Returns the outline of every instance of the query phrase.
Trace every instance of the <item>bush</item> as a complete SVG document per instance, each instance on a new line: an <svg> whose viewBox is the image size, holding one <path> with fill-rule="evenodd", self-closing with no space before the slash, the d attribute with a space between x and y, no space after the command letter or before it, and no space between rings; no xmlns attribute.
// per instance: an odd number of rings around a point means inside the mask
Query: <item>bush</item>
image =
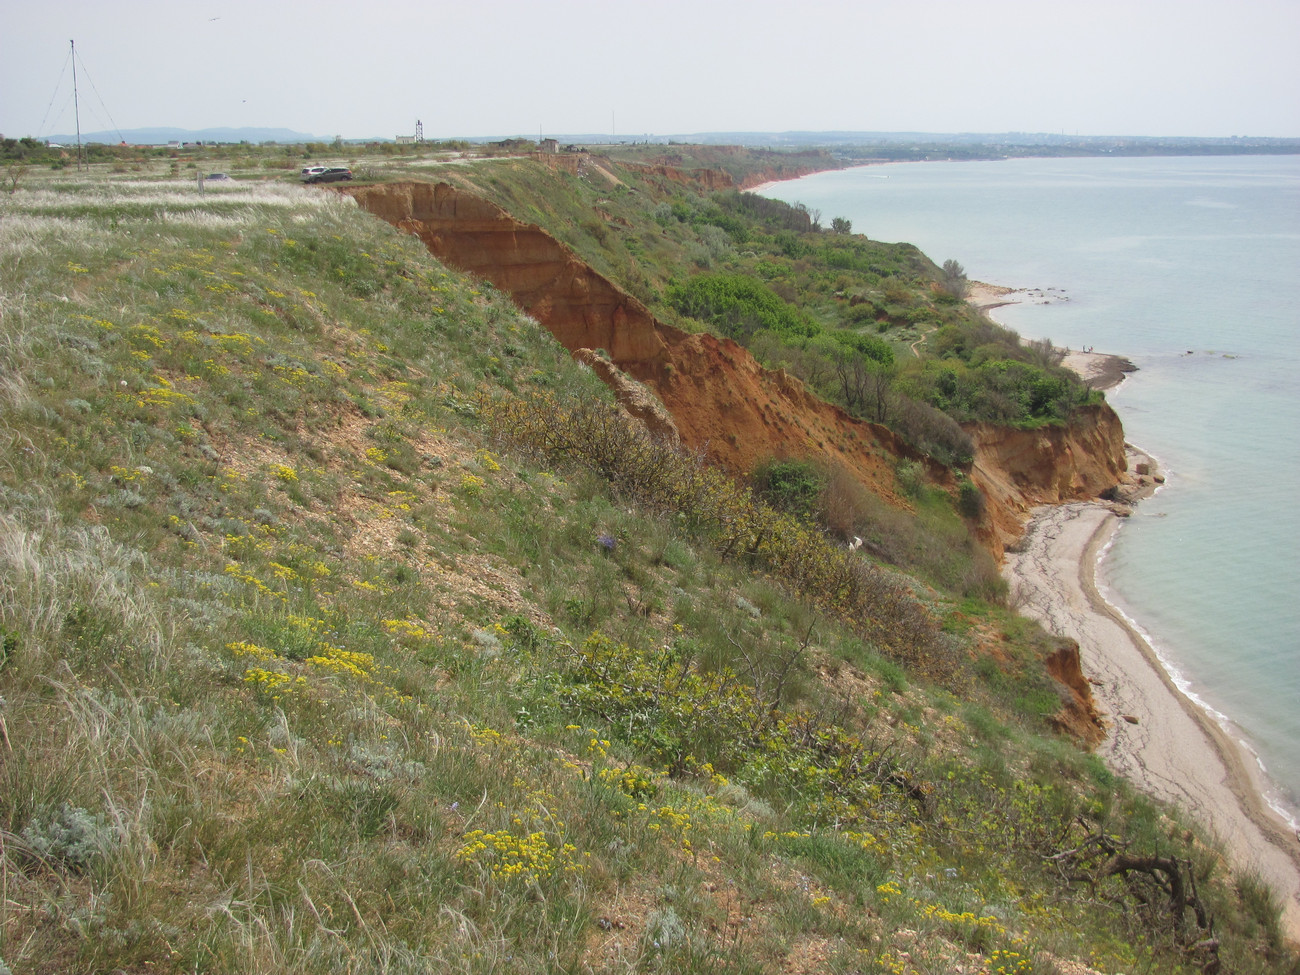
<svg viewBox="0 0 1300 975"><path fill-rule="evenodd" d="M803 460L792 460L778 461L774 459L759 465L752 474L751 478L758 496L775 508L787 512L805 520L812 520L816 515L825 479L811 462Z"/></svg>
<svg viewBox="0 0 1300 975"><path fill-rule="evenodd" d="M883 366L890 366L894 364L895 358L894 348L887 342L875 336L861 333L840 331L833 333L836 340L848 348Z"/></svg>
<svg viewBox="0 0 1300 975"><path fill-rule="evenodd" d="M948 466L966 466L974 457L974 442L952 417L929 405L903 396L896 396L889 422L889 427L915 448Z"/></svg>
<svg viewBox="0 0 1300 975"><path fill-rule="evenodd" d="M963 480L959 488L957 504L958 511L965 517L974 520L978 520L983 516L985 508L985 498L977 486L971 480Z"/></svg>
<svg viewBox="0 0 1300 975"><path fill-rule="evenodd" d="M65 802L59 809L33 819L23 830L21 836L31 854L49 864L59 866L73 873L83 873L98 859L107 853L113 843L113 832L102 816L93 815L84 809Z"/></svg>
<svg viewBox="0 0 1300 975"><path fill-rule="evenodd" d="M771 330L788 339L815 336L821 327L806 315L784 301L765 284L743 275L727 274L703 274L692 278L685 283L669 286L664 298L675 310L705 323L731 339L743 340L760 330Z"/></svg>

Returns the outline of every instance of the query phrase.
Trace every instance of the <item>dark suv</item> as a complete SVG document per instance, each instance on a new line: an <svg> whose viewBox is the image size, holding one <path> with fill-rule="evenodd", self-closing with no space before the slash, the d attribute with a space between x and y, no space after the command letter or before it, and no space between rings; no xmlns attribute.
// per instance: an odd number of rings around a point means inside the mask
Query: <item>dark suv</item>
<svg viewBox="0 0 1300 975"><path fill-rule="evenodd" d="M323 172L317 173L307 176L304 182L309 183L320 183L333 182L353 179L353 175L350 169L344 168L329 168Z"/></svg>

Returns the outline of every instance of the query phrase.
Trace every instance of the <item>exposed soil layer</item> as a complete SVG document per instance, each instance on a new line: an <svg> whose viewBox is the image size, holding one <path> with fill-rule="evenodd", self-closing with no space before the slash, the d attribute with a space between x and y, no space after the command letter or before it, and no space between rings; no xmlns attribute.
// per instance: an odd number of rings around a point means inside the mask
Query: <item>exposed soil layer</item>
<svg viewBox="0 0 1300 975"><path fill-rule="evenodd" d="M976 443L972 477L985 495L988 511L987 542L996 555L1020 538L1034 506L1097 498L1126 480L1127 464L1122 424L1110 406L1104 403L1080 408L1068 424L1027 430L984 424L971 424L964 427Z"/></svg>
<svg viewBox="0 0 1300 975"><path fill-rule="evenodd" d="M954 488L952 472L912 449L887 428L858 419L806 391L801 382L782 371L765 370L739 343L707 334L691 334L657 321L643 304L602 276L539 227L519 222L498 206L445 183L405 182L340 189L369 211L421 239L443 263L489 281L547 327L566 348L590 362L632 414L728 470L744 475L766 459L808 458L847 472L880 497L901 508L909 505L896 491L895 467L902 458L921 462L935 483ZM1031 510L1038 505L1098 497L1122 481L1126 467L1122 427L1116 414L1105 404L1081 409L1070 424L1027 431L976 423L967 427L977 446L971 476L988 502L979 535L997 557L1021 535ZM1097 737L1096 712L1076 658L1053 663L1053 674L1071 691L1072 700L1061 723L1086 740ZM660 400L669 417L647 402L646 389Z"/></svg>
<svg viewBox="0 0 1300 975"><path fill-rule="evenodd" d="M645 306L598 273L538 226L517 221L497 205L445 183L408 182L342 189L367 210L417 237L444 263L488 280L546 326L568 350L603 350L610 363L654 392L671 416L682 443L736 473L746 473L768 458L810 458L843 468L892 504L907 506L895 491L894 467L900 458L921 461L936 482L951 487L951 473L914 451L885 427L863 421L808 393L796 378L764 368L738 343L706 334L690 334L656 321ZM1070 425L1027 431L982 424L967 427L977 446L972 476L988 501L981 537L996 555L1021 534L1031 508L1041 504L1096 497L1120 481L1125 469L1122 427L1114 411L1104 405L1083 409ZM607 369L601 375L619 392Z"/></svg>
<svg viewBox="0 0 1300 975"><path fill-rule="evenodd" d="M815 458L845 469L895 505L906 504L895 492L894 464L903 456L927 463L934 478L945 482L949 474L916 453L886 428L855 419L841 409L808 393L800 382L782 371L766 370L738 343L706 334L690 334L655 320L646 307L596 272L538 226L520 223L494 204L448 185L412 182L345 189L364 208L421 239L433 254L449 265L481 277L510 294L521 307L548 328L569 351L602 350L611 364L652 390L670 414L683 446L704 452L711 461L740 474L769 458Z"/></svg>

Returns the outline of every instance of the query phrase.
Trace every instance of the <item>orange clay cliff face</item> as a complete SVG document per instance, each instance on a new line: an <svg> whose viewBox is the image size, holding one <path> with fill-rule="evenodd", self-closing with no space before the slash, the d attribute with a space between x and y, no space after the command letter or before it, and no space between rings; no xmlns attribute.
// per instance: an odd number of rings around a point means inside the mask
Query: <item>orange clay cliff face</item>
<svg viewBox="0 0 1300 975"><path fill-rule="evenodd" d="M420 238L439 260L491 282L550 330L569 351L605 350L598 372L630 410L662 432L675 431L683 445L742 475L769 458L806 458L844 469L885 500L904 507L895 490L894 467L900 458L923 462L934 482L952 488L952 474L914 451L886 428L856 418L808 393L796 378L764 368L738 343L706 334L690 334L656 321L645 306L596 272L538 226L520 223L494 204L447 184L409 182L341 189L368 211ZM1126 466L1120 420L1106 404L1083 409L1070 425L1027 431L977 424L967 427L977 446L971 476L987 498L987 513L980 535L997 557L1020 533L1032 506L1095 497L1120 481ZM639 382L661 400L672 422L647 407ZM598 357L589 352L581 355L595 366Z"/></svg>
<svg viewBox="0 0 1300 975"><path fill-rule="evenodd" d="M1031 509L1038 505L1096 498L1123 481L1127 466L1121 421L1108 404L1081 407L1067 425L1024 430L979 423L964 426L976 444L971 476L985 496L989 518L985 535L995 555L1001 557L1005 546L1019 538Z"/></svg>

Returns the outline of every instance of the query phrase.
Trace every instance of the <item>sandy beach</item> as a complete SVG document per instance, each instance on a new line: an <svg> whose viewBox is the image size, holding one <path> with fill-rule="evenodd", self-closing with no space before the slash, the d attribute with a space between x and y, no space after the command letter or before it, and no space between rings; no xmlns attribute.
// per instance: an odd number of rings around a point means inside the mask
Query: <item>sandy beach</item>
<svg viewBox="0 0 1300 975"><path fill-rule="evenodd" d="M1122 521L1110 504L1088 502L1037 508L1018 551L1007 553L1005 571L1021 610L1054 633L1077 640L1095 698L1109 725L1107 737L1098 750L1109 767L1151 796L1179 804L1215 834L1238 869L1257 871L1285 899L1284 930L1290 940L1300 942L1300 838L1263 802L1257 764L1244 747L1176 687L1149 644L1097 591L1097 561Z"/></svg>
<svg viewBox="0 0 1300 975"><path fill-rule="evenodd" d="M1036 508L1017 551L1007 551L1004 571L1021 612L1041 622L1051 632L1079 642L1084 673L1093 685L1093 695L1108 724L1107 737L1098 749L1107 766L1153 797L1179 805L1212 831L1237 869L1258 872L1284 900L1283 929L1289 940L1300 943L1300 835L1265 803L1259 764L1239 740L1178 689L1149 642L1101 594L1096 581L1099 561L1130 508L1105 502L1088 502ZM1118 385L1135 367L1126 359L1111 354L1067 349L1062 362L1100 390ZM1069 300L1059 289L1016 289L972 281L967 301L986 313L1011 303ZM1131 473L1142 463L1154 472L1154 460L1130 446L1128 462ZM1129 484L1128 497L1139 500L1154 491L1156 483L1148 477L1145 484Z"/></svg>

